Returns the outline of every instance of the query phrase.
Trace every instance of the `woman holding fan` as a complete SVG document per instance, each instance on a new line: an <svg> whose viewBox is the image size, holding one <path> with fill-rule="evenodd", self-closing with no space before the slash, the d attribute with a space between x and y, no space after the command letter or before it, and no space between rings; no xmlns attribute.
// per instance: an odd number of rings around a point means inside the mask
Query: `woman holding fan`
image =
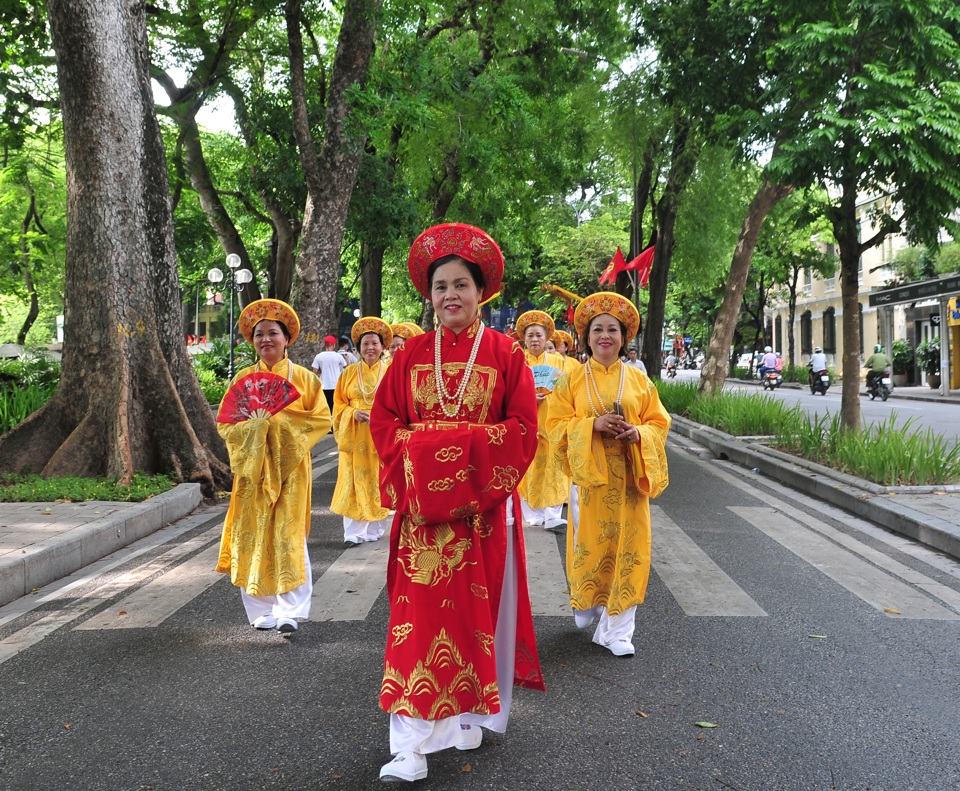
<svg viewBox="0 0 960 791"><path fill-rule="evenodd" d="M592 641L619 657L632 656L636 606L643 602L649 576L651 552L651 528L649 498L658 496L669 484L665 446L671 419L650 380L639 370L620 362L622 351L638 332L641 318L631 302L617 293L599 292L582 301L575 312L575 326L589 357L578 370L560 380L549 401L546 428L557 453L561 456L573 482L567 537L566 565L572 606L577 628L586 628L599 619Z"/></svg>
<svg viewBox="0 0 960 791"><path fill-rule="evenodd" d="M312 591L312 577L306 541L310 530L312 476L310 450L331 429L331 416L318 376L289 360L285 350L299 337L300 321L292 308L278 299L261 299L246 305L237 322L242 336L253 344L259 359L255 365L239 370L223 400L218 417L218 431L227 444L234 480L222 536L217 571L230 575L232 583L241 589L241 596L249 622L258 630L276 629L287 638L298 630L298 618L308 618ZM264 395L284 393L285 399L261 397L253 413L245 402L254 392Z"/></svg>
<svg viewBox="0 0 960 791"><path fill-rule="evenodd" d="M393 338L391 327L379 317L363 317L353 325L350 336L360 352L361 360L347 367L338 380L334 396L334 436L339 448L338 478L331 504L331 512L343 516L345 544L351 546L379 539L389 525L389 509L382 507L380 501L379 476L380 461L370 433L370 414L378 388L389 365L383 360L384 350L389 347Z"/></svg>

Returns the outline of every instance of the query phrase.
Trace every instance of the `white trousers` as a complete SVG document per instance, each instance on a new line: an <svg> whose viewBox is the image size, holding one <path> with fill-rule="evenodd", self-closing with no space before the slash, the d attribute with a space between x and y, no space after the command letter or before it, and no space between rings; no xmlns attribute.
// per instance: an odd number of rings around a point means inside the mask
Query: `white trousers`
<svg viewBox="0 0 960 791"><path fill-rule="evenodd" d="M606 607L600 605L586 610L573 610L576 624L578 628L585 628L591 624L595 618L600 618L592 640L596 644L607 646L616 641L623 640L631 643L635 628L636 606L631 607L621 613L612 616L607 613ZM568 512L570 527L573 531L573 541L575 546L577 539L577 532L579 524L579 493L577 485L571 485L570 498Z"/></svg>
<svg viewBox="0 0 960 791"><path fill-rule="evenodd" d="M241 596L248 620L252 624L259 616L270 615L277 618L309 618L313 586L311 566L305 538L304 543L304 553L306 572L306 582L294 589L280 594L265 596L254 596L247 593L245 589L241 588Z"/></svg>
<svg viewBox="0 0 960 791"><path fill-rule="evenodd" d="M512 701L515 660L518 594L517 563L512 529L507 529L507 551L494 645L496 653L497 680L500 700L500 711L490 715L465 713L442 719L430 721L397 714L390 714L390 750L393 755L403 751L427 754L456 746L460 732L460 724L481 726L500 733L506 732Z"/></svg>
<svg viewBox="0 0 960 791"><path fill-rule="evenodd" d="M562 521L562 516L563 502L559 505L539 508L535 508L529 505L525 499L521 497L520 499L522 512L524 521L529 525L534 526L541 526Z"/></svg>
<svg viewBox="0 0 960 791"><path fill-rule="evenodd" d="M392 514L381 520L373 521L357 520L347 517L343 517L344 533L344 540L359 543L378 540L389 527L392 521Z"/></svg>

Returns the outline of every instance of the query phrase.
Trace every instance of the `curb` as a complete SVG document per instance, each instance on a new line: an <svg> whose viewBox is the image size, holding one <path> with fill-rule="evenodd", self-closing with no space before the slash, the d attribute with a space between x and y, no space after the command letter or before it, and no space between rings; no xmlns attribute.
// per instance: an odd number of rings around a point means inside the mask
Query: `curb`
<svg viewBox="0 0 960 791"><path fill-rule="evenodd" d="M0 559L0 606L27 595L32 591L64 577L190 513L198 507L202 500L199 483L178 484L169 491L123 509L120 513L92 521L27 547L17 557Z"/></svg>
<svg viewBox="0 0 960 791"><path fill-rule="evenodd" d="M833 470L824 466L790 457L760 444L741 440L673 414L672 429L710 450L719 458L731 461L867 520L960 559L960 527L891 499L898 494L923 494L935 491L956 491L958 487L883 487Z"/></svg>

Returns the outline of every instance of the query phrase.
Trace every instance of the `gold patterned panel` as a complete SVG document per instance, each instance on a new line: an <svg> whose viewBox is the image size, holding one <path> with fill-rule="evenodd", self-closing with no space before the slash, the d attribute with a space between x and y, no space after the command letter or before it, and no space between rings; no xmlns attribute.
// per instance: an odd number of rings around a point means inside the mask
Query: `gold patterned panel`
<svg viewBox="0 0 960 791"><path fill-rule="evenodd" d="M456 507L449 512L452 519L463 519L477 514L479 507L479 502L475 500L463 506Z"/></svg>
<svg viewBox="0 0 960 791"><path fill-rule="evenodd" d="M427 487L430 492L441 492L448 491L456 486L454 479L450 478L443 478L441 479L437 479L430 482Z"/></svg>
<svg viewBox="0 0 960 791"><path fill-rule="evenodd" d="M486 423L494 391L499 373L497 369L489 366L475 365L465 391L458 419L481 423ZM450 420L443 414L439 401L433 365L419 364L410 369L411 385L416 411L425 420L436 418ZM442 375L448 393L456 392L466 366L463 362L443 363Z"/></svg>
<svg viewBox="0 0 960 791"><path fill-rule="evenodd" d="M507 432L506 427L502 424L498 423L487 427L488 443L494 445L503 445L503 439Z"/></svg>

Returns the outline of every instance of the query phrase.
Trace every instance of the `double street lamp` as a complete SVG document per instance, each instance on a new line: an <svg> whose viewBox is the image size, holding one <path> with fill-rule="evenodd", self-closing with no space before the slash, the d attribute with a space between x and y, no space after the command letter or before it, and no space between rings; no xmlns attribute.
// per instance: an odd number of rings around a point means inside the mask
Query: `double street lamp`
<svg viewBox="0 0 960 791"><path fill-rule="evenodd" d="M229 303L229 379L232 380L234 375L234 336L235 332L234 313L234 293L242 290L243 286L253 280L253 273L247 269L239 269L242 260L239 255L232 253L227 255L226 262L228 269L229 279L224 283L224 272L218 268L213 268L207 272L207 278L218 290L228 290L230 298Z"/></svg>

